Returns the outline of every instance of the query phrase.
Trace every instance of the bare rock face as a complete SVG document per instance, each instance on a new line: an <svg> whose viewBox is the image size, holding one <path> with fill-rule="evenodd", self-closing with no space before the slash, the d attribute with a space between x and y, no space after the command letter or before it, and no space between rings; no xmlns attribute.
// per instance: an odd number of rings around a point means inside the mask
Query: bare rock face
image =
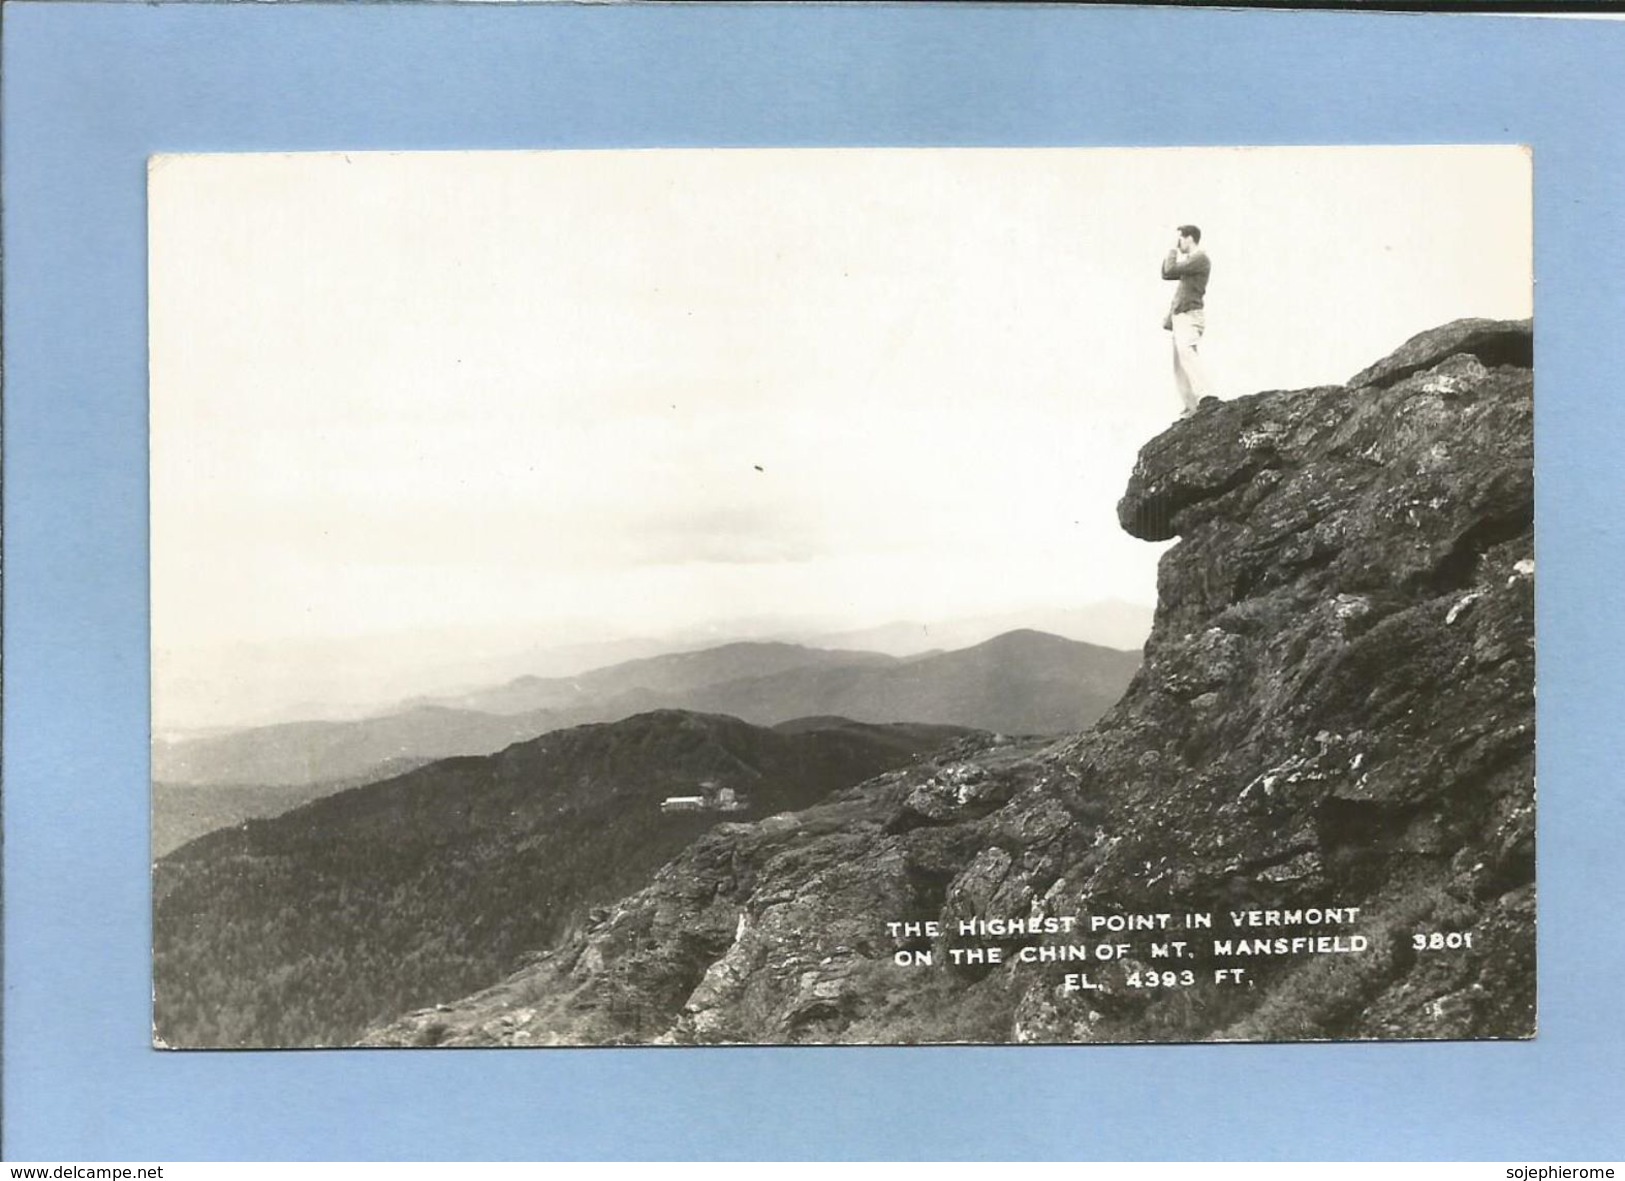
<svg viewBox="0 0 1625 1181"><path fill-rule="evenodd" d="M1533 343L1529 321L1500 321L1474 318L1454 321L1437 329L1418 334L1387 357L1351 378L1347 384L1351 388L1386 387L1414 374L1430 368L1455 355L1474 356L1487 367L1510 366L1528 369L1533 368Z"/></svg>
<svg viewBox="0 0 1625 1181"><path fill-rule="evenodd" d="M1141 669L1123 698L1092 731L1050 744L968 738L931 761L870 781L807 811L714 829L596 924L488 993L375 1030L370 1044L1055 1041L1523 1037L1534 1033L1533 586L1532 346L1529 325L1464 320L1418 336L1344 386L1260 394L1204 409L1146 444L1117 512L1125 530L1149 540L1179 539L1160 564L1158 614ZM1236 952L1236 939L1272 941Z"/></svg>

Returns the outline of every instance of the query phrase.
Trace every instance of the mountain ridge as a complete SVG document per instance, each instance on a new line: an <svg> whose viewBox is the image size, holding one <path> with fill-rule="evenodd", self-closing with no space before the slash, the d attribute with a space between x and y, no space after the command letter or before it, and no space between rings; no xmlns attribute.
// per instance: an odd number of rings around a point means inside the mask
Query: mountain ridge
<svg viewBox="0 0 1625 1181"><path fill-rule="evenodd" d="M373 769L397 760L428 761L460 755L487 754L547 731L619 719L662 707L725 713L763 725L814 714L833 714L870 722L917 721L990 729L1059 732L1096 717L1127 684L1140 656L1051 635L1014 653L996 638L960 652L980 652L981 658L965 658L953 652L909 658L779 643L738 642L709 649L624 662L576 677L521 679L493 688L490 698L418 699L399 711L353 722L324 721L284 723L179 743L154 743L154 779L169 785L299 785L363 778ZM988 656L1000 652L1012 663L1041 659L1047 674L1041 681L1020 668L998 669ZM467 708L468 700L496 700L525 708L512 714Z"/></svg>

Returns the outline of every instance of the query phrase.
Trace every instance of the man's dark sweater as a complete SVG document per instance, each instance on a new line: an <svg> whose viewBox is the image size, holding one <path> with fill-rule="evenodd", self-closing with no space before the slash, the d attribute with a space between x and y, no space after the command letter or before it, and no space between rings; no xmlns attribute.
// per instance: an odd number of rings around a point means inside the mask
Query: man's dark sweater
<svg viewBox="0 0 1625 1181"><path fill-rule="evenodd" d="M1170 310L1171 315L1202 308L1211 268L1208 256L1202 250L1198 249L1181 258L1177 250L1170 250L1162 266L1162 277L1169 280L1178 279L1179 283Z"/></svg>

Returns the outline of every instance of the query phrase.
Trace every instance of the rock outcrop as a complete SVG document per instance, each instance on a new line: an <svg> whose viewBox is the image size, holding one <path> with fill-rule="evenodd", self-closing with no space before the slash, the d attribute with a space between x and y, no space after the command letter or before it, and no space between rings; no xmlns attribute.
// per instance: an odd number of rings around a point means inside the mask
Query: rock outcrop
<svg viewBox="0 0 1625 1181"><path fill-rule="evenodd" d="M1147 540L1179 539L1160 564L1158 613L1142 667L1122 700L1090 731L1052 743L970 738L934 759L863 784L806 811L710 830L641 891L600 912L592 926L487 992L374 1030L369 1044L1283 1040L1289 1039L1527 1037L1534 1032L1534 829L1532 348L1529 324L1464 320L1418 336L1344 386L1259 394L1203 409L1145 446L1118 510L1124 529Z"/></svg>

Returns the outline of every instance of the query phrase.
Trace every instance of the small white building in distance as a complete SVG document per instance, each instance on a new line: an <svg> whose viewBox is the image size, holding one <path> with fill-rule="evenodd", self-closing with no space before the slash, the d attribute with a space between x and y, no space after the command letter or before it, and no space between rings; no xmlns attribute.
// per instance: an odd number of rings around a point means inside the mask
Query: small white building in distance
<svg viewBox="0 0 1625 1181"><path fill-rule="evenodd" d="M749 806L748 799L740 796L733 786L719 786L713 779L699 783L700 795L671 796L662 801L660 810L664 813L691 811L710 811L733 812L743 810Z"/></svg>

